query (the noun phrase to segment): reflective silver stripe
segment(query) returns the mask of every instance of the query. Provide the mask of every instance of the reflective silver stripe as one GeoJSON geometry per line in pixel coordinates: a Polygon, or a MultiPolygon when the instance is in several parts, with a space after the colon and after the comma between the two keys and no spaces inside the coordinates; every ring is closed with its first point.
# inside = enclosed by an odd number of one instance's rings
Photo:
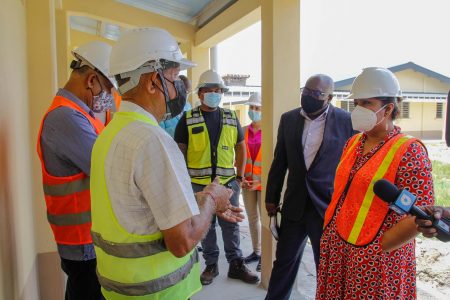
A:
{"type": "Polygon", "coordinates": [[[189,168],[188,167],[188,172],[191,177],[205,176],[212,175],[212,168],[197,169],[189,168]]]}
{"type": "Polygon", "coordinates": [[[194,250],[189,259],[188,262],[173,272],[158,278],[144,282],[136,283],[122,283],[106,278],[99,274],[98,269],[97,270],[97,274],[100,284],[104,288],[108,291],[112,291],[122,295],[133,296],[143,296],[156,293],[164,290],[173,286],[184,279],[188,276],[195,263],[199,262],[198,261],[198,255],[197,250],[194,250]]]}
{"type": "Polygon", "coordinates": [[[248,158],[247,161],[246,165],[247,164],[253,164],[253,162],[251,158],[248,158]]]}
{"type": "Polygon", "coordinates": [[[233,168],[223,168],[217,167],[216,170],[216,174],[222,176],[231,176],[235,175],[235,169],[233,168]]]}
{"type": "Polygon", "coordinates": [[[252,175],[252,173],[246,173],[245,172],[244,177],[251,177],[252,175]]]}
{"type": "Polygon", "coordinates": [[[255,180],[261,181],[261,176],[257,175],[253,175],[252,177],[254,181],[255,180]]]}
{"type": "Polygon", "coordinates": [[[73,194],[73,193],[88,190],[89,190],[90,185],[89,184],[90,181],[88,176],[84,178],[70,182],[57,185],[48,185],[44,184],[43,186],[44,192],[45,195],[54,196],[63,196],[73,194]]]}
{"type": "Polygon", "coordinates": [[[262,163],[259,161],[255,161],[253,165],[254,166],[261,167],[262,163]]]}
{"type": "Polygon", "coordinates": [[[70,214],[57,215],[49,214],[47,211],[47,218],[50,224],[61,226],[75,225],[79,225],[91,222],[91,214],[90,210],[85,212],[70,214]]]}
{"type": "Polygon", "coordinates": [[[91,231],[92,238],[95,246],[99,247],[106,253],[113,256],[117,257],[126,258],[138,258],[152,255],[157,254],[161,252],[167,251],[165,244],[163,239],[159,239],[154,241],[135,243],[117,243],[108,241],[103,239],[100,233],[95,232],[91,231]]]}
{"type": "Polygon", "coordinates": [[[186,123],[187,125],[191,125],[195,124],[204,123],[204,118],[201,116],[196,118],[197,117],[188,118],[186,119],[186,123]]]}
{"type": "Polygon", "coordinates": [[[224,118],[223,121],[223,123],[229,125],[233,126],[237,126],[237,123],[235,119],[224,118]]]}

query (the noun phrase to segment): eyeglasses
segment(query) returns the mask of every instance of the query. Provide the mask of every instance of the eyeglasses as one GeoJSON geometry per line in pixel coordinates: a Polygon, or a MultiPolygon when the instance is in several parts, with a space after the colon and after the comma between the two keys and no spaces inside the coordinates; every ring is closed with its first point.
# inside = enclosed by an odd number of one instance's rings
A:
{"type": "Polygon", "coordinates": [[[318,90],[313,90],[306,87],[304,87],[300,89],[301,95],[310,96],[311,96],[317,99],[325,97],[326,95],[330,95],[330,93],[325,93],[318,90]]]}

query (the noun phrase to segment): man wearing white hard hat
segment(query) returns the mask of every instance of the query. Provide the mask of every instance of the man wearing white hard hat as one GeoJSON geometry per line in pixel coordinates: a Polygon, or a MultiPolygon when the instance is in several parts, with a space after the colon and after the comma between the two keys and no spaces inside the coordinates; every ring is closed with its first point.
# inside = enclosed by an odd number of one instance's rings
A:
{"type": "Polygon", "coordinates": [[[92,235],[98,260],[97,271],[103,294],[107,299],[187,299],[201,289],[197,251],[195,247],[207,231],[213,214],[218,214],[229,221],[236,222],[242,220],[239,208],[231,207],[229,203],[230,191],[214,181],[194,196],[183,157],[175,142],[157,123],[177,115],[182,111],[185,103],[173,81],[174,75],[180,69],[191,68],[194,64],[183,57],[176,40],[166,31],[158,28],[138,28],[130,31],[121,36],[113,48],[110,61],[111,73],[116,78],[122,101],[120,109],[96,141],[92,156],[91,186],[92,204],[92,235]]]}
{"type": "Polygon", "coordinates": [[[95,41],[81,46],[72,52],[75,58],[71,63],[72,72],[69,79],[64,88],[59,89],[50,107],[43,118],[38,138],[37,149],[41,161],[44,193],[47,206],[47,218],[51,226],[61,259],[61,267],[68,276],[66,288],[66,299],[102,299],[100,288],[96,274],[96,257],[90,231],[91,225],[89,181],[91,162],[91,151],[98,134],[102,131],[104,124],[93,114],[102,112],[112,106],[113,98],[110,93],[113,86],[112,80],[108,78],[109,58],[111,51],[111,46],[102,42],[95,41]]]}
{"type": "Polygon", "coordinates": [[[248,113],[251,123],[243,128],[244,132],[244,138],[246,146],[247,157],[246,161],[244,179],[241,185],[243,190],[243,198],[248,218],[251,237],[252,242],[253,252],[245,258],[245,263],[258,262],[256,271],[261,271],[261,223],[260,219],[261,209],[261,192],[262,188],[261,183],[262,162],[261,141],[261,111],[262,105],[260,93],[252,93],[245,104],[249,107],[248,113]]]}
{"type": "MultiPolygon", "coordinates": [[[[233,205],[239,206],[240,185],[244,174],[246,151],[242,129],[234,111],[227,109],[219,108],[222,94],[228,90],[219,74],[213,70],[208,70],[201,74],[197,88],[198,95],[201,102],[200,106],[186,112],[178,124],[175,133],[175,139],[185,156],[194,191],[200,191],[217,177],[220,179],[220,183],[232,189],[233,195],[230,200],[233,205]]],[[[220,219],[217,221],[221,227],[226,259],[229,263],[228,277],[241,280],[247,283],[255,283],[259,280],[258,276],[250,271],[245,265],[240,247],[239,224],[220,219]]],[[[217,218],[214,216],[211,226],[206,237],[202,240],[203,254],[205,261],[206,267],[201,276],[202,285],[210,285],[219,273],[218,267],[219,251],[216,234],[216,226],[217,218]]]]}

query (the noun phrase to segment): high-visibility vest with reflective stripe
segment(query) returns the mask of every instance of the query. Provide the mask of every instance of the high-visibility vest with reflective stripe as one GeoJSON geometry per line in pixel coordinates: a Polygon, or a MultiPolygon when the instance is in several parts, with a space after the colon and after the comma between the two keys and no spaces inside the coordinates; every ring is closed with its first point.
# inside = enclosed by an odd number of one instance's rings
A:
{"type": "Polygon", "coordinates": [[[41,122],[37,144],[37,150],[41,163],[44,194],[47,208],[47,217],[53,232],[55,240],[58,244],[77,245],[92,243],[92,239],[90,233],[91,225],[89,179],[83,172],[70,176],[60,177],[54,176],[48,173],[45,166],[41,146],[41,135],[44,122],[47,115],[56,108],[63,106],[68,107],[81,113],[88,119],[98,135],[104,127],[100,121],[92,117],[84,110],[72,101],[61,96],[56,96],[41,122]]]}
{"type": "Polygon", "coordinates": [[[235,112],[227,109],[220,108],[221,120],[222,121],[220,135],[217,147],[216,152],[211,152],[211,143],[206,124],[199,107],[186,111],[186,120],[189,138],[187,153],[187,164],[189,174],[193,183],[204,185],[211,183],[213,161],[216,161],[216,175],[220,177],[220,182],[223,184],[235,177],[234,158],[235,160],[235,148],[238,133],[237,128],[237,120],[235,112]]]}
{"type": "Polygon", "coordinates": [[[342,207],[336,218],[336,225],[339,236],[349,243],[359,246],[363,246],[372,242],[377,235],[384,221],[389,209],[387,203],[382,200],[373,193],[373,186],[376,181],[383,178],[394,183],[397,173],[399,164],[404,154],[407,150],[410,144],[419,140],[410,136],[399,134],[390,139],[358,170],[350,183],[348,180],[352,168],[356,160],[355,149],[362,135],[363,134],[359,134],[352,137],[342,155],[341,160],[337,168],[334,185],[334,191],[331,202],[325,214],[324,227],[328,225],[332,219],[335,213],[336,207],[342,195],[346,196],[345,197],[342,207]]]}
{"type": "MultiPolygon", "coordinates": [[[[134,112],[117,112],[111,122],[104,130],[95,143],[92,154],[91,178],[92,212],[92,233],[97,259],[97,275],[102,288],[102,292],[106,299],[131,299],[135,300],[150,299],[186,299],[201,289],[198,255],[196,249],[182,258],[177,258],[166,249],[161,232],[145,235],[131,233],[121,226],[113,210],[106,183],[105,174],[105,161],[114,138],[124,127],[133,122],[144,122],[154,126],[158,126],[153,120],[141,114],[134,112]]],[[[159,200],[164,201],[164,197],[159,200]]]]}
{"type": "MultiPolygon", "coordinates": [[[[260,181],[261,183],[261,176],[262,170],[261,166],[262,156],[261,151],[261,147],[259,148],[255,161],[252,160],[249,147],[248,146],[248,134],[249,128],[247,128],[245,132],[245,140],[247,152],[247,160],[245,168],[245,172],[244,176],[247,180],[256,181],[260,181]]],[[[261,184],[257,189],[257,190],[261,191],[261,184]]],[[[251,126],[250,124],[249,127],[251,126]]]]}

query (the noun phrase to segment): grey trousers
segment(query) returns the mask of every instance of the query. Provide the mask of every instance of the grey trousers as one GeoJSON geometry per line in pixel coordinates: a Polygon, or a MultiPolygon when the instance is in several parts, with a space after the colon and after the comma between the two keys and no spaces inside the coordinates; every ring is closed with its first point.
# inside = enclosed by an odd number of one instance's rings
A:
{"type": "MultiPolygon", "coordinates": [[[[225,255],[228,262],[237,259],[242,259],[242,252],[240,248],[240,240],[239,223],[231,223],[223,220],[214,215],[212,219],[211,225],[206,236],[201,242],[203,250],[203,256],[206,265],[216,264],[218,261],[220,251],[217,243],[216,226],[217,222],[221,228],[224,245],[225,255]]],[[[233,180],[226,185],[233,190],[233,195],[230,200],[231,204],[235,206],[239,206],[240,185],[237,181],[233,180]]],[[[204,186],[193,183],[191,184],[195,193],[203,190],[204,186]]]]}
{"type": "Polygon", "coordinates": [[[248,219],[250,232],[251,236],[253,250],[256,254],[261,255],[261,217],[260,219],[261,213],[261,191],[255,190],[256,191],[247,190],[243,189],[243,198],[248,219]]]}

